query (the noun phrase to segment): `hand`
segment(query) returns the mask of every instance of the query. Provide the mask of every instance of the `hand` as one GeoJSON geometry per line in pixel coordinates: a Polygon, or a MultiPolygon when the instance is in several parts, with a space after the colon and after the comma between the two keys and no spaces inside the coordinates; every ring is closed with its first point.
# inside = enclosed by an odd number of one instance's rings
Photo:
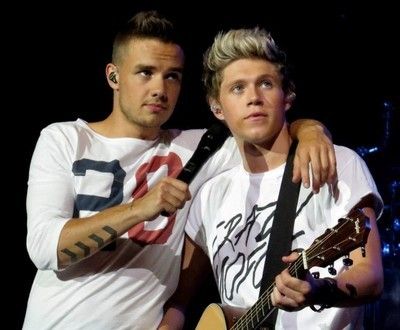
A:
{"type": "MultiPolygon", "coordinates": [[[[275,277],[275,286],[271,295],[272,304],[277,307],[287,311],[297,311],[311,304],[314,295],[316,290],[315,280],[311,274],[307,273],[304,281],[290,275],[287,268],[275,277]]],[[[294,252],[290,256],[286,256],[281,259],[288,264],[293,262],[298,258],[299,254],[294,252]]]]}
{"type": "Polygon", "coordinates": [[[137,210],[139,217],[145,221],[153,220],[159,216],[162,211],[165,211],[172,214],[183,207],[187,200],[191,198],[190,192],[187,184],[182,181],[170,177],[166,177],[162,179],[142,197],[134,200],[131,205],[137,210]]]}
{"type": "Polygon", "coordinates": [[[306,188],[310,187],[309,165],[311,162],[312,178],[312,188],[314,193],[318,193],[321,186],[325,183],[333,184],[337,181],[336,164],[336,159],[333,145],[329,133],[324,130],[323,127],[314,125],[302,129],[302,133],[298,137],[299,142],[296,151],[294,162],[293,176],[292,181],[296,183],[301,180],[306,188]]]}

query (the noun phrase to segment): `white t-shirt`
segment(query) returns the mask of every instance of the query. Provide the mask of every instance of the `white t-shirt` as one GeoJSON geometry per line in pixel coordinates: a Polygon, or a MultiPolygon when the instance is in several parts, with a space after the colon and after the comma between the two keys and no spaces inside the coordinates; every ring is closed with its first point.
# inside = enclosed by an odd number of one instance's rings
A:
{"type": "MultiPolygon", "coordinates": [[[[252,174],[245,171],[242,164],[207,181],[192,201],[185,232],[209,255],[222,302],[231,306],[249,308],[257,301],[274,213],[284,170],[285,165],[264,173],[252,174]]],[[[311,190],[301,186],[297,207],[297,216],[294,223],[292,249],[300,248],[305,250],[328,228],[334,227],[340,218],[346,215],[361,198],[371,193],[376,197],[377,203],[376,211],[378,216],[382,213],[382,202],[373,180],[363,160],[354,152],[348,148],[335,146],[337,161],[339,198],[335,200],[328,185],[324,185],[318,194],[313,194],[311,190]]],[[[326,309],[320,313],[315,313],[309,307],[295,313],[279,311],[275,329],[307,329],[311,325],[316,329],[352,329],[362,327],[362,307],[341,309],[337,308],[326,309]]],[[[331,277],[326,268],[313,267],[311,271],[319,271],[321,277],[331,277]]],[[[339,272],[345,269],[341,260],[335,261],[335,269],[339,272]]]]}
{"type": "MultiPolygon", "coordinates": [[[[177,174],[191,157],[205,130],[166,130],[155,142],[131,138],[107,138],[96,133],[82,120],[72,122],[52,124],[42,131],[31,161],[27,199],[28,227],[27,244],[29,254],[38,269],[30,294],[23,329],[139,329],[144,330],[155,329],[162,317],[162,308],[165,302],[175,290],[179,277],[184,228],[188,207],[181,210],[175,215],[168,218],[161,216],[155,220],[137,225],[105,249],[65,269],[57,269],[57,246],[61,229],[71,217],[88,217],[107,207],[130,202],[133,198],[142,196],[162,177],[177,174]]],[[[233,139],[229,137],[222,148],[205,164],[191,184],[190,189],[193,196],[202,183],[218,173],[239,163],[240,157],[233,139]]]]}

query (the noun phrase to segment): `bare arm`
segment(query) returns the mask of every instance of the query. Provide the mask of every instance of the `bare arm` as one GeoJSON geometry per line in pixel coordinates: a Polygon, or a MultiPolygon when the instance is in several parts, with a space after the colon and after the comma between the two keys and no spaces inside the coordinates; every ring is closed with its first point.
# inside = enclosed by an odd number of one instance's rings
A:
{"type": "Polygon", "coordinates": [[[209,260],[207,256],[200,247],[187,236],[186,236],[185,241],[183,262],[178,287],[173,295],[166,304],[164,309],[165,313],[163,318],[158,328],[160,330],[178,330],[183,328],[185,317],[185,311],[192,297],[194,296],[210,269],[209,260]]]}
{"type": "Polygon", "coordinates": [[[178,209],[182,208],[185,202],[190,199],[190,195],[187,183],[166,176],[141,198],[136,199],[130,203],[109,208],[90,217],[84,218],[73,218],[66,223],[60,234],[57,251],[59,267],[64,268],[95,253],[108,244],[126,232],[133,226],[141,222],[154,220],[164,210],[172,214],[178,209]]]}
{"type": "MultiPolygon", "coordinates": [[[[380,244],[379,233],[377,227],[375,214],[372,208],[364,208],[363,211],[369,217],[371,228],[366,245],[366,256],[362,257],[361,249],[356,249],[350,254],[353,264],[349,269],[340,273],[334,280],[314,279],[310,274],[304,281],[290,276],[287,270],[284,271],[276,277],[276,286],[271,297],[274,305],[287,310],[298,310],[310,305],[317,304],[325,304],[340,307],[355,306],[373,301],[379,297],[383,289],[383,270],[380,249],[380,244]],[[329,288],[325,287],[328,283],[329,288]]],[[[297,257],[292,254],[291,256],[282,258],[286,262],[293,262],[297,257]]]]}
{"type": "Polygon", "coordinates": [[[294,161],[293,178],[293,182],[297,182],[302,181],[305,187],[310,187],[309,164],[311,163],[313,191],[317,193],[322,185],[327,182],[331,183],[335,182],[337,178],[336,167],[336,159],[331,135],[327,128],[320,122],[312,119],[299,119],[290,124],[290,133],[293,138],[299,141],[294,161]]]}
{"type": "Polygon", "coordinates": [[[338,302],[336,306],[340,307],[347,306],[352,306],[370,302],[378,298],[382,292],[383,288],[383,269],[381,255],[379,232],[377,226],[375,213],[372,208],[364,208],[363,211],[370,220],[371,230],[369,234],[366,246],[366,255],[364,258],[361,253],[361,249],[357,249],[352,252],[350,256],[354,263],[350,270],[342,273],[337,277],[337,283],[338,289],[345,293],[348,298],[338,302]]]}

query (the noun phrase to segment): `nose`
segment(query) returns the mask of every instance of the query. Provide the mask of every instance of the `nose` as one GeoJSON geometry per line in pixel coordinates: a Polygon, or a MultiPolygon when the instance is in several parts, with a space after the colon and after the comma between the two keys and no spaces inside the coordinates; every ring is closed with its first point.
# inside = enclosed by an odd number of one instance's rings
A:
{"type": "Polygon", "coordinates": [[[151,96],[158,99],[162,101],[166,101],[167,100],[167,96],[164,79],[160,77],[161,78],[155,78],[153,82],[151,93],[151,96]]]}
{"type": "Polygon", "coordinates": [[[249,102],[248,100],[248,105],[262,105],[263,103],[262,95],[261,91],[258,90],[257,86],[254,86],[248,89],[248,96],[249,102]]]}

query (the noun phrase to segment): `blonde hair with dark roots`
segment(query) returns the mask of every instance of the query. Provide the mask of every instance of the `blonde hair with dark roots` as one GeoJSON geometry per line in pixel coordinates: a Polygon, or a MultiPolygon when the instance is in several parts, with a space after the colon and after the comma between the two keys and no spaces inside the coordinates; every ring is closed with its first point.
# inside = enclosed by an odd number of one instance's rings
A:
{"type": "Polygon", "coordinates": [[[295,95],[295,86],[289,75],[286,59],[286,54],[280,50],[271,36],[266,30],[257,27],[252,29],[242,29],[230,30],[226,32],[221,32],[217,34],[211,47],[205,52],[203,60],[203,81],[206,91],[207,98],[212,98],[217,99],[220,91],[220,88],[223,77],[223,70],[232,62],[240,59],[251,58],[263,59],[276,64],[279,71],[282,76],[282,86],[285,93],[295,95]]]}

